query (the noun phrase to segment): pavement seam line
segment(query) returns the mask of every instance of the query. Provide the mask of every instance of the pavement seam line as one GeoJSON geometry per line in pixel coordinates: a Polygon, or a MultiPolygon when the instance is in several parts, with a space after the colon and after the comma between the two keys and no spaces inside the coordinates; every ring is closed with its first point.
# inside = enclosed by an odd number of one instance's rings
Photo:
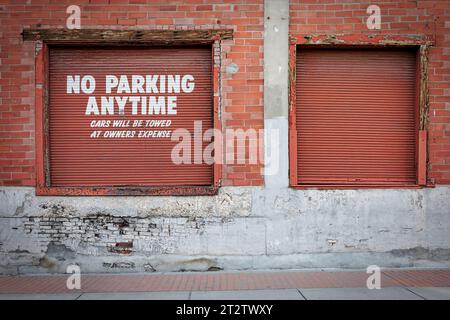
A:
{"type": "Polygon", "coordinates": [[[428,299],[419,294],[415,292],[409,288],[407,287],[402,287],[405,289],[417,296],[423,299],[424,300],[428,300],[428,299]]]}
{"type": "Polygon", "coordinates": [[[400,287],[404,289],[405,289],[415,295],[424,300],[428,300],[426,298],[415,292],[408,288],[405,283],[398,279],[397,279],[393,276],[388,275],[388,274],[383,271],[382,270],[382,274],[399,284],[399,288],[400,287]]]}
{"type": "Polygon", "coordinates": [[[299,293],[304,299],[304,300],[308,300],[303,294],[299,288],[296,289],[299,293]]]}

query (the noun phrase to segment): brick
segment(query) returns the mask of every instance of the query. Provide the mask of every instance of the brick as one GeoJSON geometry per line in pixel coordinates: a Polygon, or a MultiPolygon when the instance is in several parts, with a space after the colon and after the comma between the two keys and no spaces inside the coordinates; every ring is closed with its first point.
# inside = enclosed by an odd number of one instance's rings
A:
{"type": "Polygon", "coordinates": [[[211,11],[213,10],[213,6],[211,5],[198,5],[200,6],[196,6],[195,10],[198,11],[211,11]]]}
{"type": "Polygon", "coordinates": [[[159,10],[162,11],[175,11],[177,10],[177,6],[176,5],[172,5],[168,6],[169,5],[165,6],[159,6],[159,10]]]}
{"type": "Polygon", "coordinates": [[[118,22],[116,22],[120,25],[135,25],[136,23],[136,19],[118,19],[118,22]]]}

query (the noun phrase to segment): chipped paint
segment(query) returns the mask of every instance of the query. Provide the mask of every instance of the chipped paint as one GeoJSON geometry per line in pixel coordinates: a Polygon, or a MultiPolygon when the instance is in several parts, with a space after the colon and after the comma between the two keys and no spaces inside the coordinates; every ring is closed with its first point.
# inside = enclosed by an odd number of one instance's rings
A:
{"type": "Polygon", "coordinates": [[[397,35],[390,35],[358,34],[354,35],[340,34],[312,34],[296,37],[290,37],[296,40],[298,44],[305,45],[367,45],[390,46],[403,46],[432,45],[432,40],[425,36],[419,35],[406,35],[401,36],[397,35]]]}

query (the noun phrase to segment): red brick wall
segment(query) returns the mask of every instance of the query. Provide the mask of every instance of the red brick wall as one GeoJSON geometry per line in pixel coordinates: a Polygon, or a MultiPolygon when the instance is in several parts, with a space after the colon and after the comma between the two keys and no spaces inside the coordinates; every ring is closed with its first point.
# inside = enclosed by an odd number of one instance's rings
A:
{"type": "MultiPolygon", "coordinates": [[[[0,42],[0,185],[34,186],[35,182],[34,158],[34,43],[21,41],[22,28],[51,27],[65,28],[67,5],[78,4],[82,11],[81,28],[180,28],[186,26],[190,28],[208,28],[229,27],[234,29],[234,40],[224,41],[222,45],[222,84],[223,124],[225,128],[251,128],[258,129],[263,127],[263,0],[79,0],[75,2],[60,0],[12,0],[0,2],[1,37],[0,42]],[[231,63],[237,64],[240,70],[234,74],[227,73],[224,68],[231,63]]],[[[425,34],[436,42],[430,53],[430,68],[429,77],[430,97],[429,152],[430,168],[429,177],[442,184],[450,183],[450,9],[447,1],[378,0],[345,1],[329,0],[291,0],[291,35],[301,38],[311,34],[406,34],[425,34]],[[381,7],[382,21],[381,31],[367,30],[366,25],[366,7],[371,4],[377,4],[381,7]]],[[[223,169],[223,185],[262,185],[261,165],[225,165],[223,169]]]]}
{"type": "MultiPolygon", "coordinates": [[[[263,0],[89,0],[70,1],[66,0],[12,0],[0,2],[1,37],[0,42],[0,57],[1,61],[0,74],[1,98],[0,115],[0,185],[35,186],[34,117],[34,43],[21,41],[22,28],[52,27],[64,29],[68,15],[65,8],[74,4],[81,6],[81,28],[123,29],[136,28],[149,29],[172,28],[214,28],[225,27],[234,29],[234,39],[222,42],[222,85],[223,127],[250,128],[258,129],[263,128],[263,0]],[[226,66],[234,62],[240,69],[233,75],[226,72],[226,66]]],[[[262,185],[261,165],[225,165],[223,169],[223,185],[262,185]]]]}
{"type": "Polygon", "coordinates": [[[423,35],[435,42],[430,51],[429,58],[429,89],[430,97],[429,128],[429,178],[434,179],[436,183],[445,184],[450,184],[450,2],[443,0],[367,0],[349,1],[327,0],[290,0],[290,35],[300,40],[308,35],[341,34],[354,36],[371,34],[390,35],[423,35]],[[368,15],[366,11],[369,5],[378,5],[381,10],[381,30],[369,30],[366,25],[368,15]]]}

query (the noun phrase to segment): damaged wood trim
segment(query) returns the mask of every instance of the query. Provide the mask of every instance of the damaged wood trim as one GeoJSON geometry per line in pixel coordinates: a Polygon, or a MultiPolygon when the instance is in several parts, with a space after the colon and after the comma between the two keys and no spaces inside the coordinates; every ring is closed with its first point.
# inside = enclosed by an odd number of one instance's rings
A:
{"type": "Polygon", "coordinates": [[[187,186],[183,187],[38,187],[35,193],[39,196],[212,196],[218,194],[218,187],[210,186],[187,186]]]}
{"type": "Polygon", "coordinates": [[[189,30],[119,30],[87,29],[74,30],[64,29],[23,29],[22,36],[24,41],[44,41],[48,43],[113,43],[124,44],[143,43],[166,44],[212,43],[216,40],[228,40],[233,39],[233,29],[227,29],[189,30]]]}
{"type": "MultiPolygon", "coordinates": [[[[222,130],[221,116],[222,112],[221,75],[220,68],[221,70],[222,56],[221,58],[222,53],[221,44],[220,40],[215,40],[212,47],[212,60],[213,80],[212,78],[213,86],[213,126],[215,130],[222,130]]],[[[214,138],[214,153],[213,176],[213,187],[219,188],[221,184],[222,176],[222,142],[220,139],[214,138]]]]}
{"type": "Polygon", "coordinates": [[[416,127],[416,183],[412,185],[407,184],[353,185],[327,184],[320,185],[316,184],[306,184],[298,185],[297,178],[291,175],[298,170],[290,165],[290,186],[296,189],[302,189],[315,188],[319,189],[362,188],[403,188],[401,189],[413,188],[434,187],[434,183],[428,176],[429,168],[428,139],[427,134],[429,123],[429,87],[428,83],[429,69],[429,50],[435,43],[425,36],[419,35],[407,35],[405,36],[391,35],[302,35],[299,37],[290,36],[289,85],[289,93],[290,109],[289,126],[290,162],[293,158],[297,163],[296,154],[296,147],[290,142],[296,139],[293,135],[295,127],[295,92],[290,89],[295,87],[295,71],[296,51],[304,48],[403,48],[415,51],[417,55],[416,64],[416,92],[415,107],[416,113],[415,117],[416,127]],[[295,155],[292,154],[295,149],[295,155]]]}
{"type": "Polygon", "coordinates": [[[47,113],[48,97],[47,89],[48,57],[48,49],[46,45],[40,41],[37,41],[35,50],[36,54],[35,61],[35,132],[36,154],[36,189],[49,187],[48,154],[48,137],[47,133],[48,121],[47,113]]]}
{"type": "Polygon", "coordinates": [[[300,45],[310,45],[317,46],[315,45],[332,46],[353,46],[351,45],[359,46],[364,45],[375,46],[415,46],[426,45],[428,46],[433,45],[433,41],[423,35],[393,35],[385,34],[387,35],[371,34],[357,34],[353,35],[343,34],[308,34],[304,35],[299,35],[295,38],[300,45]]]}
{"type": "Polygon", "coordinates": [[[289,81],[288,85],[289,103],[289,147],[289,174],[290,186],[298,186],[297,157],[297,142],[296,119],[296,55],[297,43],[295,39],[290,39],[289,46],[289,81]]]}
{"type": "Polygon", "coordinates": [[[420,125],[419,130],[427,130],[428,126],[429,99],[428,76],[428,61],[429,45],[421,45],[419,51],[419,69],[420,67],[419,74],[420,80],[419,107],[420,125]]]}
{"type": "MultiPolygon", "coordinates": [[[[37,196],[213,196],[218,194],[218,190],[220,186],[221,170],[221,165],[217,163],[214,166],[215,170],[212,185],[206,185],[152,186],[53,186],[51,179],[51,170],[49,152],[49,100],[48,82],[49,76],[49,48],[51,48],[46,41],[38,40],[35,44],[35,109],[36,113],[35,122],[36,162],[36,187],[35,191],[37,196]]],[[[222,54],[219,46],[219,50],[215,55],[214,47],[211,47],[212,51],[211,61],[214,72],[214,84],[218,94],[220,85],[219,77],[221,60],[214,59],[222,54]]],[[[209,45],[213,43],[220,44],[220,38],[215,38],[209,45]]],[[[218,103],[214,108],[218,111],[218,103]]],[[[218,117],[215,121],[220,123],[218,117]]]]}
{"type": "MultiPolygon", "coordinates": [[[[363,185],[365,184],[357,185],[333,184],[318,185],[316,184],[300,184],[302,185],[292,186],[293,189],[298,190],[308,190],[312,189],[321,190],[338,190],[371,189],[420,189],[424,186],[404,184],[394,185],[363,185]]],[[[428,187],[435,187],[433,186],[427,186],[428,187]]]]}
{"type": "Polygon", "coordinates": [[[421,45],[418,51],[417,78],[418,101],[418,115],[419,119],[418,124],[417,151],[417,165],[418,169],[417,180],[419,185],[423,186],[432,183],[427,181],[427,172],[429,172],[429,161],[427,132],[429,123],[428,114],[429,116],[429,94],[428,75],[429,53],[430,45],[421,45]]]}

